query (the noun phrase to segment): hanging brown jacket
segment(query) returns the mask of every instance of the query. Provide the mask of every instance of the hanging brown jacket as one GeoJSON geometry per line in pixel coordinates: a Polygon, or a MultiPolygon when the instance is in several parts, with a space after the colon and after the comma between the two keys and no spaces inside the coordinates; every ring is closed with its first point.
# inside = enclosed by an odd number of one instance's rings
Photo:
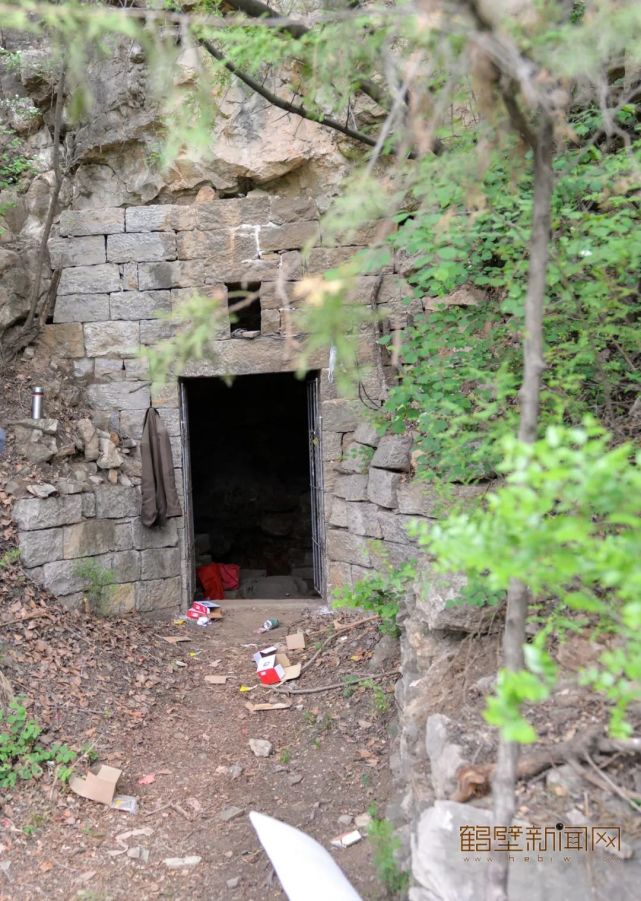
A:
{"type": "Polygon", "coordinates": [[[182,512],[176,490],[171,447],[167,430],[156,409],[150,406],[145,417],[141,446],[142,478],[142,494],[141,519],[144,526],[149,527],[162,524],[167,518],[180,516],[182,512]]]}

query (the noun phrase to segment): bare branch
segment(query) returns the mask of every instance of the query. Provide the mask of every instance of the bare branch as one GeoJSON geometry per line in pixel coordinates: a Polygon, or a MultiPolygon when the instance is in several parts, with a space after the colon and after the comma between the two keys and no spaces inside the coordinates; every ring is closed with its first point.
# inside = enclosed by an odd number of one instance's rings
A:
{"type": "Polygon", "coordinates": [[[272,92],[251,76],[241,70],[225,58],[223,53],[219,50],[208,40],[202,39],[201,44],[214,58],[220,62],[232,73],[258,94],[266,99],[273,105],[288,112],[330,128],[341,133],[354,140],[372,147],[376,146],[376,140],[365,134],[350,128],[332,117],[316,115],[301,105],[290,103],[272,92]]]}
{"type": "MultiPolygon", "coordinates": [[[[259,0],[226,0],[226,4],[236,10],[243,13],[252,18],[275,20],[279,18],[279,13],[259,0]]],[[[279,29],[289,34],[295,38],[300,38],[309,32],[309,28],[303,24],[295,21],[287,20],[283,24],[279,29]]]]}
{"type": "Polygon", "coordinates": [[[514,91],[514,82],[510,81],[508,85],[503,78],[499,78],[499,89],[505,106],[513,128],[518,133],[521,138],[532,150],[536,150],[536,135],[530,126],[516,99],[514,91]]]}
{"type": "MultiPolygon", "coordinates": [[[[278,13],[260,0],[227,0],[227,4],[253,18],[267,19],[275,21],[278,17],[278,13]]],[[[370,79],[358,78],[357,88],[368,96],[383,108],[389,109],[392,101],[379,86],[370,79]]],[[[287,20],[280,29],[295,38],[300,38],[310,33],[311,29],[302,23],[287,20]]]]}

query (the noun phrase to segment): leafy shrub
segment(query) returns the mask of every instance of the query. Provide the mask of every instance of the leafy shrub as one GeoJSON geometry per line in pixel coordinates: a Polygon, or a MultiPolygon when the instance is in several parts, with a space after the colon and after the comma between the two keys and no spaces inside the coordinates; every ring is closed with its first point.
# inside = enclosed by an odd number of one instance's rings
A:
{"type": "Polygon", "coordinates": [[[19,779],[26,780],[39,777],[43,772],[42,763],[62,764],[57,777],[65,782],[73,772],[69,765],[75,760],[76,754],[67,745],[56,743],[46,746],[38,741],[42,731],[36,722],[28,717],[26,709],[19,699],[14,699],[9,704],[7,714],[0,710],[0,763],[0,788],[13,788],[19,779]]]}
{"type": "Polygon", "coordinates": [[[333,593],[332,606],[339,608],[353,608],[370,611],[381,616],[381,631],[398,635],[396,620],[407,586],[413,579],[415,575],[414,567],[409,563],[397,568],[388,565],[377,572],[355,583],[352,587],[344,586],[333,593]]]}
{"type": "MultiPolygon", "coordinates": [[[[403,336],[400,357],[403,367],[400,383],[391,390],[385,407],[392,432],[402,433],[411,425],[421,452],[419,465],[425,478],[467,482],[493,475],[501,458],[501,436],[517,431],[518,395],[522,374],[523,305],[527,283],[528,247],[532,209],[532,178],[520,159],[515,163],[496,153],[487,167],[482,185],[467,185],[439,159],[423,161],[424,176],[415,191],[425,207],[411,217],[401,215],[394,243],[414,259],[415,270],[409,277],[415,297],[430,298],[428,309],[403,336]],[[457,304],[438,300],[460,290],[457,304]]],[[[544,330],[546,360],[541,399],[542,425],[557,423],[580,425],[586,413],[597,415],[618,441],[633,435],[636,420],[628,414],[641,388],[641,356],[638,331],[639,311],[638,273],[641,266],[641,225],[638,192],[631,189],[641,158],[641,141],[613,153],[604,153],[596,147],[567,151],[557,159],[544,330]]],[[[588,111],[574,122],[576,132],[587,139],[597,127],[598,117],[588,111]]],[[[465,159],[465,145],[452,159],[465,159]]]]}
{"type": "Polygon", "coordinates": [[[23,142],[9,130],[5,127],[0,126],[0,190],[18,185],[23,177],[33,171],[33,165],[30,159],[23,155],[23,142]]]}
{"type": "Polygon", "coordinates": [[[373,849],[374,863],[379,880],[392,897],[400,897],[405,895],[409,884],[409,872],[400,869],[397,859],[397,854],[400,847],[400,840],[396,835],[392,823],[386,819],[377,818],[375,807],[370,812],[372,818],[368,827],[368,838],[373,849]]]}
{"type": "Polygon", "coordinates": [[[505,591],[514,578],[527,584],[535,603],[546,603],[544,616],[538,616],[534,607],[532,621],[539,621],[540,630],[525,648],[526,669],[519,672],[499,671],[496,697],[489,700],[485,718],[502,729],[507,739],[524,742],[535,741],[536,732],[520,713],[522,703],[546,699],[555,681],[557,668],[550,652],[550,643],[561,641],[571,631],[602,642],[604,649],[596,663],[583,670],[582,680],[604,694],[611,706],[610,732],[616,737],[627,737],[632,731],[625,714],[630,703],[641,698],[641,506],[641,452],[628,443],[612,447],[612,436],[588,419],[583,428],[548,427],[545,437],[531,446],[508,437],[504,441],[505,459],[500,468],[507,476],[504,486],[486,497],[485,506],[468,513],[459,513],[437,524],[420,523],[414,528],[420,544],[434,556],[437,570],[465,572],[474,581],[482,580],[491,592],[505,591]]]}

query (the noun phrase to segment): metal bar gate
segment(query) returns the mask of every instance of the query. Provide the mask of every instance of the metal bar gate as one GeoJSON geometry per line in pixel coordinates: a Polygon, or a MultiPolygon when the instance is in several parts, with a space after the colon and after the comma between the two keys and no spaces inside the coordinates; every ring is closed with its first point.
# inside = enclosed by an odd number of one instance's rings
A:
{"type": "Polygon", "coordinates": [[[313,564],[314,578],[314,587],[322,597],[326,598],[324,490],[322,442],[322,419],[320,411],[320,377],[316,375],[308,379],[307,386],[310,474],[313,564]]]}

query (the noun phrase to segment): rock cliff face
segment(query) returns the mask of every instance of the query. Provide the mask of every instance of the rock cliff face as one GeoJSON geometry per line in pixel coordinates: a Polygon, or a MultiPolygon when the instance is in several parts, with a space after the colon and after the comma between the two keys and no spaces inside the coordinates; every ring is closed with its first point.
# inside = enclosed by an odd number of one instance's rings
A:
{"type": "MultiPolygon", "coordinates": [[[[348,168],[334,135],[323,127],[278,110],[240,84],[232,84],[211,95],[217,112],[208,147],[197,156],[181,152],[166,171],[160,165],[164,126],[161,110],[148,87],[144,54],[140,46],[123,41],[87,69],[87,86],[93,102],[89,113],[81,123],[72,125],[66,110],[61,150],[64,177],[57,213],[65,209],[93,209],[155,203],[188,203],[204,188],[211,198],[245,195],[250,188],[263,187],[294,196],[300,191],[313,196],[323,211],[348,168]]],[[[41,236],[54,183],[52,134],[56,79],[47,47],[14,35],[3,35],[0,62],[0,274],[0,338],[7,329],[24,319],[41,236]]],[[[178,90],[189,90],[199,62],[192,49],[178,57],[174,80],[178,90]]],[[[45,264],[42,293],[48,289],[50,270],[45,264]]]]}

